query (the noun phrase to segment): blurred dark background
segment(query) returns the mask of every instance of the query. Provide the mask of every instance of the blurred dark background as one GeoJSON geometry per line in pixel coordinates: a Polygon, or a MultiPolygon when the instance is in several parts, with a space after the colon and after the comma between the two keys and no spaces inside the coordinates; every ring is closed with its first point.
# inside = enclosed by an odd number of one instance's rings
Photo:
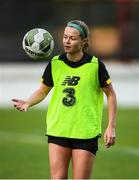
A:
{"type": "MultiPolygon", "coordinates": [[[[94,171],[94,179],[139,179],[139,144],[137,140],[139,136],[139,45],[139,0],[48,0],[0,0],[0,179],[50,179],[50,170],[49,166],[47,141],[45,135],[45,121],[46,113],[51,94],[42,102],[26,113],[22,113],[15,110],[11,101],[12,98],[27,99],[40,85],[40,80],[48,61],[42,60],[35,61],[28,57],[22,49],[22,40],[25,34],[34,27],[38,27],[46,29],[53,35],[55,43],[55,48],[49,60],[52,56],[63,52],[62,43],[62,37],[65,26],[67,22],[73,19],[80,19],[84,21],[89,25],[91,33],[90,41],[91,45],[90,49],[91,53],[100,57],[104,60],[112,81],[117,97],[118,108],[117,117],[117,135],[116,144],[112,149],[108,150],[104,148],[103,137],[100,142],[100,150],[96,160],[96,165],[94,171]]],[[[103,133],[105,129],[107,121],[107,110],[104,108],[103,125],[103,133]]],[[[71,176],[71,171],[69,171],[69,179],[71,176]]]]}
{"type": "Polygon", "coordinates": [[[123,62],[135,61],[139,62],[139,1],[135,0],[0,0],[0,5],[0,62],[23,62],[34,61],[27,57],[22,49],[22,39],[26,32],[35,27],[43,28],[49,31],[53,35],[55,43],[55,47],[54,51],[52,55],[62,53],[62,34],[65,26],[67,22],[73,19],[79,19],[85,21],[89,25],[91,33],[91,47],[90,51],[94,54],[98,56],[108,60],[113,59],[123,62]]]}

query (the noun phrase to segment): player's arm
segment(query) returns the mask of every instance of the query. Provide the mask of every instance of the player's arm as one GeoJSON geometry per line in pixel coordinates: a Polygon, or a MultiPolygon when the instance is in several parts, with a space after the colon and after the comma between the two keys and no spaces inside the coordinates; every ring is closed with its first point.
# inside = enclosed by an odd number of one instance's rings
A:
{"type": "Polygon", "coordinates": [[[42,83],[41,83],[40,87],[25,101],[29,104],[29,108],[30,107],[41,102],[44,98],[45,100],[45,98],[48,94],[52,87],[50,87],[42,83]]]}
{"type": "Polygon", "coordinates": [[[12,100],[14,103],[14,107],[19,110],[22,111],[27,111],[28,108],[36,104],[37,104],[43,100],[47,95],[52,88],[53,86],[53,80],[51,70],[51,61],[46,68],[43,74],[42,78],[42,82],[40,86],[28,99],[24,101],[25,100],[16,99],[12,99],[12,100]]]}
{"type": "Polygon", "coordinates": [[[14,103],[14,107],[19,110],[22,111],[27,111],[28,108],[35,105],[36,104],[40,103],[47,95],[51,89],[53,87],[50,87],[42,83],[41,84],[40,86],[28,99],[24,100],[16,99],[12,99],[12,100],[14,103]]]}
{"type": "Polygon", "coordinates": [[[114,145],[115,141],[115,135],[116,137],[115,133],[116,119],[116,105],[117,107],[116,99],[116,95],[112,85],[110,77],[108,72],[103,62],[99,61],[99,81],[100,85],[104,92],[107,98],[108,110],[108,124],[105,132],[104,135],[105,146],[108,148],[109,147],[112,145],[114,145]]]}
{"type": "Polygon", "coordinates": [[[116,133],[115,135],[116,119],[116,109],[117,105],[116,96],[115,92],[112,86],[112,84],[108,85],[107,87],[103,88],[103,90],[107,98],[108,110],[108,124],[106,130],[104,134],[104,137],[105,145],[107,148],[113,145],[114,145],[115,141],[116,133]]]}

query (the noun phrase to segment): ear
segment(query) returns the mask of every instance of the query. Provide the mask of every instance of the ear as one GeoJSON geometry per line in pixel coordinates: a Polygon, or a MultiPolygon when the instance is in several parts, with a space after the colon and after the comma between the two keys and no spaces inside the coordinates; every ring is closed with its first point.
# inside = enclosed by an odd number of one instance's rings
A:
{"type": "Polygon", "coordinates": [[[83,44],[84,44],[88,43],[88,39],[86,38],[83,39],[83,44]]]}

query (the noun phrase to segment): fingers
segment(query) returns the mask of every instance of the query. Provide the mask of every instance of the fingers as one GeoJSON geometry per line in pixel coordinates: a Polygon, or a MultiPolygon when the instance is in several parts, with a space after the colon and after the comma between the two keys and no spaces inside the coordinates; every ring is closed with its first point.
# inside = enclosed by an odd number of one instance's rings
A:
{"type": "Polygon", "coordinates": [[[17,110],[26,112],[27,110],[27,108],[22,107],[15,105],[14,106],[17,110]]]}
{"type": "Polygon", "coordinates": [[[115,132],[115,128],[111,127],[108,127],[105,132],[104,135],[104,137],[105,147],[108,148],[111,146],[113,146],[115,143],[115,139],[116,135],[115,132]]]}
{"type": "Polygon", "coordinates": [[[13,103],[14,101],[14,106],[17,110],[26,112],[27,111],[27,107],[24,101],[17,99],[12,99],[13,103]]]}
{"type": "Polygon", "coordinates": [[[13,102],[19,102],[19,99],[12,99],[13,102]]]}
{"type": "Polygon", "coordinates": [[[20,101],[17,99],[12,99],[12,100],[14,103],[14,107],[18,109],[19,111],[20,107],[20,101]]]}
{"type": "Polygon", "coordinates": [[[24,108],[20,108],[19,110],[25,112],[28,110],[24,108]]]}
{"type": "Polygon", "coordinates": [[[14,103],[14,107],[17,107],[19,105],[20,101],[19,99],[12,99],[12,100],[14,103]]]}
{"type": "Polygon", "coordinates": [[[109,147],[114,145],[115,143],[115,137],[107,137],[106,135],[105,140],[104,138],[106,148],[110,148],[109,147]]]}

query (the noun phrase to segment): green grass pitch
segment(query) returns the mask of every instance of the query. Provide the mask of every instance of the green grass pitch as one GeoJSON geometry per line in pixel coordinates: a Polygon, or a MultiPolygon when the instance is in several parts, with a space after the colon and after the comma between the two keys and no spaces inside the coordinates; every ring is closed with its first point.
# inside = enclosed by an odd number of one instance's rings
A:
{"type": "MultiPolygon", "coordinates": [[[[19,112],[14,109],[0,109],[0,179],[49,179],[50,177],[47,138],[45,135],[45,122],[46,110],[42,109],[37,109],[32,108],[28,112],[24,113],[19,112]]],[[[93,178],[100,179],[135,179],[139,178],[139,114],[139,110],[136,108],[122,108],[118,109],[117,120],[117,126],[116,133],[117,131],[116,145],[109,149],[105,149],[103,142],[103,136],[99,142],[99,150],[97,154],[94,169],[93,178]]],[[[104,108],[103,125],[103,132],[105,128],[107,120],[106,110],[104,108]]],[[[71,167],[69,170],[69,178],[72,178],[71,173],[71,167]]]]}

